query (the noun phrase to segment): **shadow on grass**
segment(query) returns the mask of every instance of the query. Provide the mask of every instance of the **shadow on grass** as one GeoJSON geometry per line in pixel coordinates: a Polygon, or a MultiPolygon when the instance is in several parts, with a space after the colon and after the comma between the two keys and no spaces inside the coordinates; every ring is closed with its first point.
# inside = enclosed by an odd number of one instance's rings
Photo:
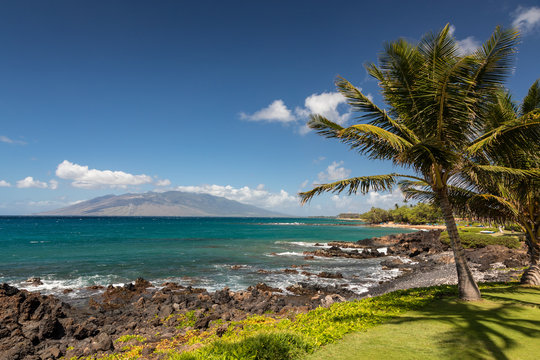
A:
{"type": "Polygon", "coordinates": [[[448,300],[441,300],[418,311],[423,316],[413,317],[401,317],[392,323],[405,323],[413,321],[419,321],[434,320],[451,325],[452,329],[444,334],[438,341],[443,348],[448,350],[447,356],[451,359],[489,359],[506,360],[510,358],[504,352],[520,345],[515,339],[522,337],[540,338],[540,319],[530,319],[525,315],[516,317],[516,314],[528,311],[523,305],[536,307],[540,306],[540,289],[514,287],[507,289],[484,290],[483,295],[484,299],[497,301],[499,303],[493,307],[485,307],[480,303],[471,303],[448,300]],[[539,301],[526,301],[515,299],[521,295],[526,295],[529,299],[533,294],[539,301]]]}
{"type": "Polygon", "coordinates": [[[527,306],[540,307],[540,289],[536,287],[517,286],[517,287],[502,288],[488,289],[482,290],[482,295],[484,299],[488,300],[505,302],[518,304],[527,306]]]}

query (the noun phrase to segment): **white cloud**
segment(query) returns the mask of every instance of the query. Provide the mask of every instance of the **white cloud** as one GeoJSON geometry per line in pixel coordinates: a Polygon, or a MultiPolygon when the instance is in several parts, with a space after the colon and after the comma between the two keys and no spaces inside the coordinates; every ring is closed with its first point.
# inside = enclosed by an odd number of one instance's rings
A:
{"type": "Polygon", "coordinates": [[[53,179],[49,181],[49,188],[53,190],[56,190],[58,187],[58,181],[53,179]]]}
{"type": "Polygon", "coordinates": [[[244,120],[289,123],[302,122],[302,125],[297,130],[302,136],[312,130],[306,125],[309,115],[314,114],[319,114],[339,124],[343,125],[348,121],[351,116],[351,112],[340,113],[339,106],[346,103],[346,99],[338,92],[327,92],[319,94],[313,94],[307,97],[304,102],[304,107],[296,107],[294,114],[285,104],[282,99],[276,100],[267,107],[260,110],[250,115],[245,113],[240,113],[240,117],[244,120]]]}
{"type": "Polygon", "coordinates": [[[48,187],[47,183],[37,180],[30,176],[27,177],[21,180],[17,181],[17,185],[16,183],[17,188],[46,188],[48,187]]]}
{"type": "Polygon", "coordinates": [[[512,26],[518,28],[523,34],[530,32],[540,25],[540,7],[535,7],[535,6],[528,8],[519,6],[513,15],[513,19],[512,26]]]}
{"type": "Polygon", "coordinates": [[[379,207],[385,209],[390,207],[397,203],[401,203],[403,201],[404,197],[403,193],[398,188],[392,192],[388,193],[383,193],[375,191],[369,192],[367,202],[373,206],[379,207]]]}
{"type": "Polygon", "coordinates": [[[22,145],[27,144],[23,141],[17,140],[14,140],[6,136],[0,135],[0,142],[2,142],[10,144],[20,144],[22,145]]]}
{"type": "Polygon", "coordinates": [[[131,185],[139,185],[152,183],[153,181],[151,177],[143,174],[139,175],[135,175],[120,171],[105,170],[89,169],[89,167],[72,163],[66,160],[59,164],[56,171],[56,175],[60,178],[68,180],[72,180],[72,186],[80,188],[91,189],[106,187],[119,188],[125,188],[131,185]]]}
{"type": "Polygon", "coordinates": [[[351,196],[332,195],[331,200],[334,204],[335,209],[339,211],[350,212],[359,212],[360,204],[359,198],[351,196]]]}
{"type": "Polygon", "coordinates": [[[305,101],[304,108],[296,107],[295,112],[300,119],[304,122],[297,131],[303,136],[312,130],[308,127],[306,123],[310,114],[317,114],[323,116],[328,119],[341,125],[345,125],[351,116],[350,109],[348,112],[341,114],[338,109],[339,106],[346,103],[345,96],[338,92],[313,94],[306,98],[305,101]]]}
{"type": "Polygon", "coordinates": [[[324,156],[320,156],[312,161],[314,162],[312,163],[317,164],[325,160],[327,158],[324,156]]]}
{"type": "Polygon", "coordinates": [[[175,189],[180,191],[196,193],[203,193],[223,197],[243,203],[265,208],[274,208],[283,206],[298,205],[298,198],[283,190],[277,193],[270,192],[264,189],[264,185],[260,184],[254,189],[247,186],[236,188],[229,185],[225,186],[217,185],[185,186],[180,186],[175,189]]]}
{"type": "Polygon", "coordinates": [[[344,162],[342,161],[338,162],[334,161],[328,166],[326,170],[318,174],[318,180],[321,182],[335,181],[344,179],[349,177],[351,170],[345,168],[341,166],[344,162]]]}
{"type": "Polygon", "coordinates": [[[385,209],[391,208],[395,203],[402,204],[404,197],[399,189],[391,193],[370,192],[366,195],[353,196],[333,194],[330,199],[333,203],[334,207],[337,212],[343,212],[362,213],[367,211],[373,206],[385,209]]]}
{"type": "Polygon", "coordinates": [[[4,180],[0,180],[0,187],[11,187],[11,184],[8,182],[4,180]]]}
{"type": "Polygon", "coordinates": [[[338,106],[347,102],[345,98],[340,92],[333,92],[329,93],[313,94],[306,98],[305,101],[304,108],[296,108],[295,112],[302,117],[307,117],[311,114],[318,114],[323,116],[330,120],[339,124],[344,124],[350,118],[351,114],[350,112],[340,114],[338,110],[338,106]]]}
{"type": "Polygon", "coordinates": [[[457,44],[461,55],[466,55],[474,53],[481,45],[481,43],[472,36],[470,36],[462,40],[457,40],[457,44]]]}
{"type": "Polygon", "coordinates": [[[250,115],[243,113],[239,114],[242,119],[254,121],[260,121],[279,122],[286,123],[291,122],[296,120],[295,116],[292,113],[286,106],[282,100],[276,100],[269,105],[269,106],[258,111],[250,115]]]}
{"type": "Polygon", "coordinates": [[[305,123],[299,127],[298,132],[301,136],[305,135],[311,131],[313,130],[306,124],[308,123],[305,123]]]}
{"type": "Polygon", "coordinates": [[[31,201],[27,202],[27,205],[31,207],[39,207],[55,205],[61,204],[60,202],[52,200],[44,200],[40,201],[31,201]]]}
{"type": "Polygon", "coordinates": [[[156,186],[158,186],[162,187],[171,185],[171,181],[167,179],[163,179],[165,180],[157,180],[155,183],[156,186]]]}
{"type": "Polygon", "coordinates": [[[300,188],[301,189],[303,189],[308,185],[309,181],[307,178],[306,180],[301,183],[300,188]]]}
{"type": "MultiPolygon", "coordinates": [[[[460,40],[456,39],[457,44],[460,55],[466,55],[471,54],[477,50],[481,45],[481,43],[476,39],[472,36],[469,36],[464,39],[460,40]]],[[[451,25],[449,30],[449,34],[454,37],[455,30],[455,26],[451,25]]]]}

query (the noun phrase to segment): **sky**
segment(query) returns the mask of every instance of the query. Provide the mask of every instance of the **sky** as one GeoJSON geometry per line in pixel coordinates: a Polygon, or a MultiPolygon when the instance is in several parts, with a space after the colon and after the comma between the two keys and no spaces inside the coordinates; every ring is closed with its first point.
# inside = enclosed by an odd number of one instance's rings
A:
{"type": "Polygon", "coordinates": [[[366,212],[371,206],[390,207],[403,200],[399,191],[347,197],[329,194],[315,199],[308,205],[300,206],[296,193],[317,184],[354,176],[383,174],[397,170],[391,163],[368,160],[339,143],[319,136],[305,127],[310,113],[319,113],[345,125],[354,123],[355,116],[334,88],[335,76],[343,76],[382,106],[377,83],[367,75],[363,64],[376,62],[385,42],[402,38],[415,43],[427,32],[440,30],[448,22],[463,52],[472,51],[488,38],[497,25],[519,28],[522,34],[514,70],[506,84],[516,99],[521,100],[534,80],[540,77],[540,1],[303,1],[38,1],[0,1],[0,72],[0,215],[20,215],[55,209],[103,195],[172,190],[208,193],[291,215],[335,215],[342,212],[366,212]]]}

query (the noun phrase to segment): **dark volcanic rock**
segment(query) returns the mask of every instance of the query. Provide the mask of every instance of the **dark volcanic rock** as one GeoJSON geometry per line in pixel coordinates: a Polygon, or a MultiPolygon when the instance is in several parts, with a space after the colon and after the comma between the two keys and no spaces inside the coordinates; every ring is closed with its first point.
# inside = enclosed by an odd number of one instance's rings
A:
{"type": "Polygon", "coordinates": [[[384,254],[379,252],[375,249],[363,248],[362,251],[355,250],[349,251],[343,251],[340,247],[336,246],[332,246],[327,249],[318,249],[314,251],[305,251],[303,254],[307,256],[332,257],[338,257],[360,259],[365,259],[384,256],[384,254]]]}
{"type": "Polygon", "coordinates": [[[343,278],[343,274],[342,274],[338,272],[335,273],[327,272],[324,271],[317,274],[317,277],[323,278],[336,279],[340,278],[339,279],[343,278]]]}
{"type": "Polygon", "coordinates": [[[480,264],[479,270],[484,271],[489,269],[494,263],[501,263],[505,266],[511,268],[527,266],[528,262],[528,258],[525,250],[519,249],[510,249],[501,245],[489,245],[483,248],[467,250],[466,255],[468,261],[475,263],[480,264]]]}
{"type": "Polygon", "coordinates": [[[112,349],[113,347],[113,343],[111,338],[108,334],[104,333],[100,333],[100,334],[96,336],[93,340],[91,344],[91,348],[95,351],[107,351],[112,349]]]}
{"type": "Polygon", "coordinates": [[[389,268],[398,268],[404,265],[404,261],[399,258],[396,257],[388,259],[382,261],[380,264],[381,266],[389,268]]]}
{"type": "Polygon", "coordinates": [[[69,340],[66,334],[72,330],[71,325],[74,321],[69,321],[69,316],[75,315],[76,311],[53,296],[43,296],[39,294],[17,289],[6,284],[0,284],[0,349],[1,359],[29,359],[43,351],[42,358],[53,358],[56,353],[62,354],[61,349],[59,352],[47,345],[51,341],[69,340]]]}
{"type": "Polygon", "coordinates": [[[34,277],[27,279],[26,282],[33,286],[36,286],[43,285],[43,283],[39,277],[34,277]]]}

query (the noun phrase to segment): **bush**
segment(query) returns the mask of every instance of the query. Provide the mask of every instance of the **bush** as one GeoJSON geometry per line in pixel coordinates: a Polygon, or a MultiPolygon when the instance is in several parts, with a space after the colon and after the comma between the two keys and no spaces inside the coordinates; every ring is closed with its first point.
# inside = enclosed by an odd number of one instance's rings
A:
{"type": "MultiPolygon", "coordinates": [[[[515,249],[520,248],[521,244],[518,238],[513,236],[493,236],[485,234],[474,233],[464,232],[460,231],[460,237],[462,244],[464,248],[481,248],[485,247],[489,245],[501,245],[511,249],[515,249]]],[[[450,240],[447,232],[445,230],[441,235],[440,239],[443,243],[450,244],[450,240]]]]}
{"type": "Polygon", "coordinates": [[[282,332],[275,332],[255,335],[236,342],[223,341],[219,340],[203,348],[197,352],[177,354],[170,357],[171,360],[212,360],[239,359],[262,360],[279,360],[296,359],[312,350],[314,345],[305,340],[302,336],[294,334],[282,332]]]}
{"type": "Polygon", "coordinates": [[[361,219],[365,220],[366,222],[374,224],[392,221],[398,223],[421,224],[437,222],[442,221],[442,214],[440,208],[436,206],[422,203],[419,203],[414,206],[402,206],[400,207],[396,204],[394,209],[388,210],[372,207],[370,211],[360,215],[361,219]]]}

